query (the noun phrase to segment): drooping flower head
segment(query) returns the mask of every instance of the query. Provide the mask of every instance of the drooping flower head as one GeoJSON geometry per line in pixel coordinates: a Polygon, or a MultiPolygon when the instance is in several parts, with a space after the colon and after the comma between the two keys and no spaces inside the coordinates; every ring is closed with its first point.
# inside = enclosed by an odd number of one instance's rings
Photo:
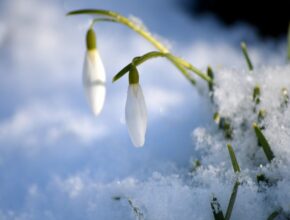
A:
{"type": "Polygon", "coordinates": [[[145,137],[147,125],[147,111],[145,101],[143,94],[142,89],[139,83],[139,76],[138,71],[135,65],[132,65],[131,69],[129,73],[129,84],[128,88],[126,105],[125,110],[125,117],[127,126],[131,140],[136,147],[142,147],[145,142],[145,137]]]}
{"type": "Polygon", "coordinates": [[[106,77],[104,66],[100,57],[98,50],[97,51],[96,36],[94,31],[91,27],[87,32],[86,41],[87,50],[86,52],[84,65],[83,76],[83,84],[86,95],[90,106],[92,111],[96,116],[99,115],[102,110],[104,104],[106,93],[106,89],[105,85],[106,77]]]}

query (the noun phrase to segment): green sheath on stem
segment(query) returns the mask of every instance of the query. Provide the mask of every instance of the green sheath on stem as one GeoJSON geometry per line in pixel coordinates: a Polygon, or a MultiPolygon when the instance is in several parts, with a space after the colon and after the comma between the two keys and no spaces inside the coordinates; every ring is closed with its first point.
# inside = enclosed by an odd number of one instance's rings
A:
{"type": "Polygon", "coordinates": [[[86,38],[86,42],[87,48],[88,50],[92,50],[96,49],[96,35],[93,29],[91,27],[87,32],[86,38]]]}
{"type": "Polygon", "coordinates": [[[135,65],[132,64],[131,67],[129,74],[129,84],[138,84],[139,82],[139,74],[137,69],[135,65]]]}

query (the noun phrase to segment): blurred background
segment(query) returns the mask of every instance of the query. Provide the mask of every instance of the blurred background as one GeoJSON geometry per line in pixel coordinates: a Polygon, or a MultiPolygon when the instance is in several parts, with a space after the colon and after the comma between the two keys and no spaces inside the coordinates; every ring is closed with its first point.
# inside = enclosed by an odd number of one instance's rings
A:
{"type": "MultiPolygon", "coordinates": [[[[66,17],[66,13],[71,10],[86,8],[110,9],[136,20],[140,19],[158,39],[170,47],[173,53],[186,59],[204,71],[209,63],[214,69],[223,68],[244,68],[245,64],[240,48],[240,42],[244,39],[248,44],[250,53],[255,64],[279,64],[286,53],[286,34],[289,17],[285,1],[278,1],[274,4],[263,1],[263,5],[258,1],[203,0],[198,1],[174,0],[122,0],[91,0],[81,1],[59,0],[0,0],[0,184],[0,219],[128,219],[126,208],[121,209],[110,200],[113,195],[126,192],[130,194],[141,189],[134,184],[147,182],[157,174],[164,176],[185,174],[190,167],[190,161],[199,158],[199,154],[195,149],[191,135],[194,128],[210,124],[212,111],[205,89],[206,84],[198,79],[198,87],[192,87],[174,67],[164,60],[160,59],[153,60],[140,67],[141,81],[148,109],[148,127],[145,146],[141,149],[134,148],[130,141],[124,120],[124,111],[127,89],[126,77],[113,85],[110,79],[134,57],[155,49],[150,44],[127,28],[116,24],[107,23],[97,24],[98,45],[107,73],[107,98],[102,114],[97,118],[92,115],[84,97],[81,78],[85,51],[85,34],[90,22],[91,16],[66,17]]],[[[173,210],[177,215],[183,211],[173,210]]]]}

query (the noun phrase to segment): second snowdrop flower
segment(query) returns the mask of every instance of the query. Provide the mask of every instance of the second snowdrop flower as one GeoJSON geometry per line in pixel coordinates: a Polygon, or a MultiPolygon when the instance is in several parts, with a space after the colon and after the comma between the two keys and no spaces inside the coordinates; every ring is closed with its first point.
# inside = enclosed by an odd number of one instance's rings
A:
{"type": "Polygon", "coordinates": [[[132,64],[131,69],[129,73],[129,84],[128,88],[126,105],[125,110],[125,117],[127,126],[131,140],[135,147],[142,147],[145,142],[145,137],[147,126],[147,111],[145,101],[143,94],[142,89],[139,83],[139,75],[136,66],[132,64]]]}
{"type": "Polygon", "coordinates": [[[92,110],[95,115],[99,115],[102,110],[104,104],[106,93],[106,89],[105,84],[106,78],[105,69],[96,46],[96,36],[94,30],[90,28],[87,33],[86,40],[87,48],[84,65],[83,76],[83,83],[85,92],[90,106],[92,110]]]}

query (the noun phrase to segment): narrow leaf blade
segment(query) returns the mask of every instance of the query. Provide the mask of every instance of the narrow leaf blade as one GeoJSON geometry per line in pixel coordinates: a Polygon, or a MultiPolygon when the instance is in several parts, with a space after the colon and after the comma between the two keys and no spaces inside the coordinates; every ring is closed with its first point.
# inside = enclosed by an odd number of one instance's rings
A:
{"type": "Polygon", "coordinates": [[[226,213],[225,220],[230,220],[230,219],[234,205],[237,195],[238,191],[239,183],[240,182],[236,181],[234,187],[233,187],[231,195],[228,206],[226,213]]]}
{"type": "Polygon", "coordinates": [[[271,149],[270,145],[264,135],[259,127],[255,122],[253,125],[253,127],[255,131],[256,136],[263,149],[264,152],[269,162],[271,162],[274,158],[275,157],[274,154],[271,149]]]}
{"type": "Polygon", "coordinates": [[[112,82],[114,82],[118,80],[122,77],[128,72],[130,71],[132,63],[131,65],[131,63],[126,66],[116,74],[113,78],[112,82]]]}
{"type": "Polygon", "coordinates": [[[229,143],[227,146],[231,160],[234,171],[236,173],[240,172],[240,168],[238,163],[233,149],[231,145],[229,143]]]}
{"type": "Polygon", "coordinates": [[[244,56],[246,60],[249,70],[251,71],[253,70],[253,66],[250,58],[248,53],[247,46],[245,42],[242,42],[241,44],[241,48],[244,56]]]}

